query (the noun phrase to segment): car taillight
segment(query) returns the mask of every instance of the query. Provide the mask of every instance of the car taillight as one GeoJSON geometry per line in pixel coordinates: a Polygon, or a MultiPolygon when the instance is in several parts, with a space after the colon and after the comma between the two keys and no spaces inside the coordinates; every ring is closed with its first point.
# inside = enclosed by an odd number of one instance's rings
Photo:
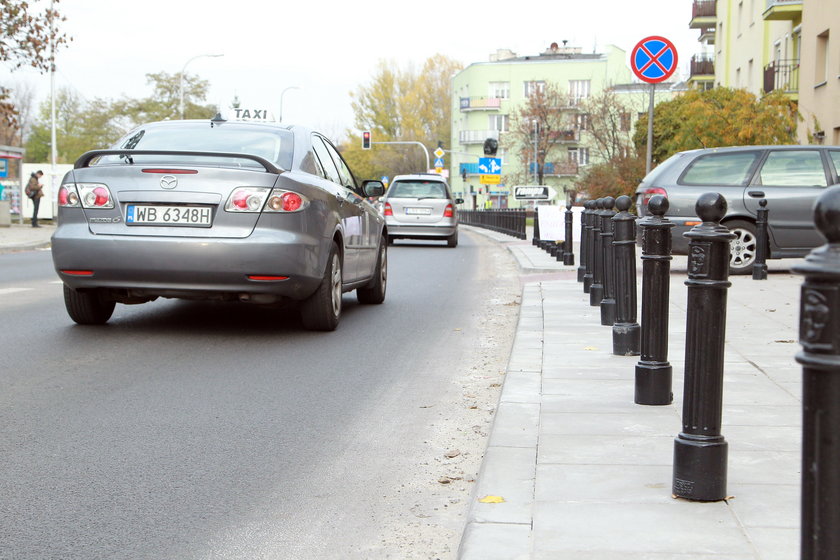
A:
{"type": "Polygon", "coordinates": [[[667,191],[662,188],[649,188],[639,195],[639,201],[642,205],[646,206],[651,198],[656,195],[662,195],[667,197],[667,191]]]}
{"type": "Polygon", "coordinates": [[[233,191],[225,205],[225,210],[229,212],[261,212],[270,189],[261,187],[240,187],[233,191]]]}
{"type": "Polygon", "coordinates": [[[444,217],[446,218],[450,218],[454,216],[454,207],[452,204],[448,204],[445,209],[444,213],[444,217]]]}
{"type": "Polygon", "coordinates": [[[60,207],[79,207],[80,203],[78,194],[74,185],[70,184],[68,185],[62,185],[58,194],[58,202],[60,207]]]}
{"type": "Polygon", "coordinates": [[[299,211],[307,207],[309,202],[307,198],[295,192],[288,191],[274,190],[268,200],[265,210],[273,212],[294,212],[299,211]]]}
{"type": "Polygon", "coordinates": [[[383,211],[383,215],[386,216],[393,216],[393,211],[391,205],[387,201],[384,205],[383,211]]]}
{"type": "Polygon", "coordinates": [[[76,187],[81,204],[84,208],[93,209],[110,209],[114,208],[114,202],[108,187],[103,184],[87,183],[77,183],[76,187]]]}

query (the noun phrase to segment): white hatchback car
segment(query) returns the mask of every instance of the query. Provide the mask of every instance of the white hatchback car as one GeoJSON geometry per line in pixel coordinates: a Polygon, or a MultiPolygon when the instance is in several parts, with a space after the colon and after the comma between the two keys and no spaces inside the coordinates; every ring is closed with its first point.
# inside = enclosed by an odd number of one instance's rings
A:
{"type": "Polygon", "coordinates": [[[443,177],[436,174],[397,175],[380,201],[382,213],[385,217],[389,243],[401,238],[446,240],[448,247],[456,247],[458,243],[458,224],[457,205],[463,203],[463,199],[453,197],[449,186],[443,177]]]}

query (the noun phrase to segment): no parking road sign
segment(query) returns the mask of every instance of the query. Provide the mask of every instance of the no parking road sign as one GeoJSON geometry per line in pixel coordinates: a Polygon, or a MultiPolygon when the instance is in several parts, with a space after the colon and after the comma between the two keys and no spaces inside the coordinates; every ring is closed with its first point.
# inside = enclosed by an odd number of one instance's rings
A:
{"type": "Polygon", "coordinates": [[[664,37],[656,36],[650,36],[640,41],[631,52],[630,63],[634,74],[642,81],[653,84],[667,80],[675,71],[677,67],[678,57],[677,51],[673,43],[664,37]]]}

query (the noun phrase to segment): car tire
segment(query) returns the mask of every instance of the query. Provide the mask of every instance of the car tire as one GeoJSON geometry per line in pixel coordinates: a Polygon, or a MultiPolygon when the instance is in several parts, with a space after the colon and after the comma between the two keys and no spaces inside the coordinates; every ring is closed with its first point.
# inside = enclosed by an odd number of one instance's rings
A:
{"type": "Polygon", "coordinates": [[[740,220],[732,220],[723,224],[731,230],[736,236],[730,243],[730,258],[729,271],[730,275],[745,275],[752,274],[753,266],[756,257],[757,243],[756,226],[751,222],[740,220]]]}
{"type": "Polygon", "coordinates": [[[389,246],[394,244],[395,240],[395,238],[394,237],[389,235],[388,237],[387,235],[387,243],[389,246]]]}
{"type": "Polygon", "coordinates": [[[78,324],[83,325],[98,325],[105,324],[111,317],[115,308],[116,303],[111,300],[106,300],[102,298],[100,292],[96,290],[76,290],[71,288],[65,284],[63,287],[65,304],[66,309],[71,319],[78,324]]]}
{"type": "Polygon", "coordinates": [[[384,302],[387,288],[387,253],[386,242],[384,237],[380,242],[376,266],[374,270],[374,276],[369,285],[357,289],[357,298],[360,303],[365,304],[380,304],[384,302]]]}
{"type": "Polygon", "coordinates": [[[457,247],[458,243],[458,231],[456,230],[453,234],[447,237],[447,245],[448,247],[453,248],[457,247]]]}
{"type": "Polygon", "coordinates": [[[336,329],[340,321],[342,304],[342,274],[341,261],[336,243],[333,241],[322,282],[314,293],[301,304],[301,316],[304,327],[309,330],[324,331],[332,331],[336,329]]]}

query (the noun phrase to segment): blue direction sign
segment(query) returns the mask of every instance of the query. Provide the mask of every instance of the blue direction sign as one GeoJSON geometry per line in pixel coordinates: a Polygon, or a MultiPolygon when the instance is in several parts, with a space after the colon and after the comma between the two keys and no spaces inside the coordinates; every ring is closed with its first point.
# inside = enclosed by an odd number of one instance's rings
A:
{"type": "Polygon", "coordinates": [[[656,36],[650,36],[640,41],[631,52],[630,60],[631,68],[636,76],[641,80],[648,83],[658,83],[666,80],[676,71],[678,60],[678,53],[673,43],[664,37],[656,36]]]}
{"type": "Polygon", "coordinates": [[[434,167],[436,168],[440,168],[444,167],[444,162],[442,158],[436,158],[434,162],[434,167]]]}
{"type": "Polygon", "coordinates": [[[478,167],[480,174],[489,175],[500,175],[502,167],[501,166],[501,158],[479,158],[479,163],[478,167]]]}

